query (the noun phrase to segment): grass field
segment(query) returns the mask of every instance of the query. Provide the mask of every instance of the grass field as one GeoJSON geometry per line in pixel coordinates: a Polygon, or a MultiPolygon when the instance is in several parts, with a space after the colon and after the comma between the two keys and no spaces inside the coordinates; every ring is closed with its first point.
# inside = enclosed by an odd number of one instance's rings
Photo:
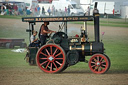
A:
{"type": "MultiPolygon", "coordinates": [[[[113,19],[115,20],[109,19],[102,19],[104,18],[100,19],[100,25],[102,26],[115,27],[123,27],[128,28],[128,20],[126,21],[122,19],[113,19]]],[[[71,22],[74,24],[83,24],[83,22],[71,22]]],[[[87,22],[88,25],[94,25],[94,23],[92,22],[87,22]]]]}

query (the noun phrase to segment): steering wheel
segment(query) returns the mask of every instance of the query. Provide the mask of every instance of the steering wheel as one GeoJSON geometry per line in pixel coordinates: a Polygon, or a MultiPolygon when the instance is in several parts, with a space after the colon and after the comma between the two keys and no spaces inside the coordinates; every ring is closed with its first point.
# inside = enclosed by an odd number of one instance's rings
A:
{"type": "Polygon", "coordinates": [[[52,37],[52,39],[56,38],[57,37],[61,37],[59,38],[64,39],[68,38],[67,34],[63,32],[59,32],[55,33],[52,37]]]}

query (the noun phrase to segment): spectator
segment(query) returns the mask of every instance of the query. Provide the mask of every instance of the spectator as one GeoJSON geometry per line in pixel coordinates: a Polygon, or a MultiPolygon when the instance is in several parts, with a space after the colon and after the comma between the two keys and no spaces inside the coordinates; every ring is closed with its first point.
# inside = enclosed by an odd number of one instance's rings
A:
{"type": "Polygon", "coordinates": [[[11,4],[8,5],[9,15],[12,15],[12,8],[11,4]]]}
{"type": "Polygon", "coordinates": [[[113,9],[113,16],[115,16],[115,9],[113,9]]]}
{"type": "Polygon", "coordinates": [[[68,6],[68,17],[70,14],[70,6],[68,6]]]}
{"type": "Polygon", "coordinates": [[[67,16],[67,8],[65,6],[65,16],[67,16]]]}
{"type": "Polygon", "coordinates": [[[90,7],[88,5],[88,12],[87,10],[88,13],[88,17],[90,14],[90,7]]]}
{"type": "Polygon", "coordinates": [[[37,14],[40,15],[40,8],[38,4],[37,9],[37,14]]]}
{"type": "Polygon", "coordinates": [[[21,7],[21,14],[24,15],[25,14],[25,10],[23,4],[21,7]]]}
{"type": "Polygon", "coordinates": [[[14,4],[13,8],[14,10],[14,15],[18,15],[17,11],[18,9],[17,5],[14,4]]]}
{"type": "Polygon", "coordinates": [[[19,5],[18,9],[18,13],[20,14],[17,15],[22,15],[22,9],[19,5]]]}
{"type": "Polygon", "coordinates": [[[47,11],[50,17],[51,11],[50,6],[47,11]]]}
{"type": "Polygon", "coordinates": [[[5,15],[6,13],[6,6],[3,4],[1,7],[1,15],[5,15]]]}
{"type": "Polygon", "coordinates": [[[45,10],[43,6],[42,9],[42,14],[45,15],[45,10]]]}
{"type": "Polygon", "coordinates": [[[52,14],[54,17],[55,13],[55,8],[53,4],[52,9],[52,14]]]}
{"type": "Polygon", "coordinates": [[[6,12],[7,16],[9,13],[9,6],[10,5],[6,4],[6,10],[7,14],[6,12]]]}
{"type": "Polygon", "coordinates": [[[28,7],[26,7],[26,14],[29,15],[31,14],[31,10],[30,12],[31,8],[29,11],[28,7]]]}
{"type": "Polygon", "coordinates": [[[31,9],[32,15],[33,16],[34,16],[35,10],[34,6],[32,4],[30,11],[31,9]]]}
{"type": "Polygon", "coordinates": [[[35,8],[35,11],[34,16],[37,16],[37,11],[38,13],[37,9],[37,5],[35,8]]]}

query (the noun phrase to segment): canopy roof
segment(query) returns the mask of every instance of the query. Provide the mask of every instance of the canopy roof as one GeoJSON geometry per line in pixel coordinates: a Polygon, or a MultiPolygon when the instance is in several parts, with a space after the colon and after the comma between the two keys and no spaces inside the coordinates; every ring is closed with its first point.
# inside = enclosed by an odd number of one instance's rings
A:
{"type": "Polygon", "coordinates": [[[64,22],[77,21],[93,21],[93,16],[64,16],[62,17],[23,17],[22,20],[24,22],[47,22],[45,21],[52,22],[64,22]]]}

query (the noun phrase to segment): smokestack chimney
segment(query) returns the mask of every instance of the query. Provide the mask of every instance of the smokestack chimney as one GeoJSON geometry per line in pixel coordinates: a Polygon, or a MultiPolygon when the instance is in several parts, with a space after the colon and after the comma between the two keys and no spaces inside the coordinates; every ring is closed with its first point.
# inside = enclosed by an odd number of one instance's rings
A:
{"type": "Polygon", "coordinates": [[[95,2],[94,11],[93,9],[94,22],[94,29],[95,33],[94,31],[95,35],[95,42],[100,42],[100,34],[99,21],[99,12],[97,8],[97,4],[99,3],[95,2]]]}

